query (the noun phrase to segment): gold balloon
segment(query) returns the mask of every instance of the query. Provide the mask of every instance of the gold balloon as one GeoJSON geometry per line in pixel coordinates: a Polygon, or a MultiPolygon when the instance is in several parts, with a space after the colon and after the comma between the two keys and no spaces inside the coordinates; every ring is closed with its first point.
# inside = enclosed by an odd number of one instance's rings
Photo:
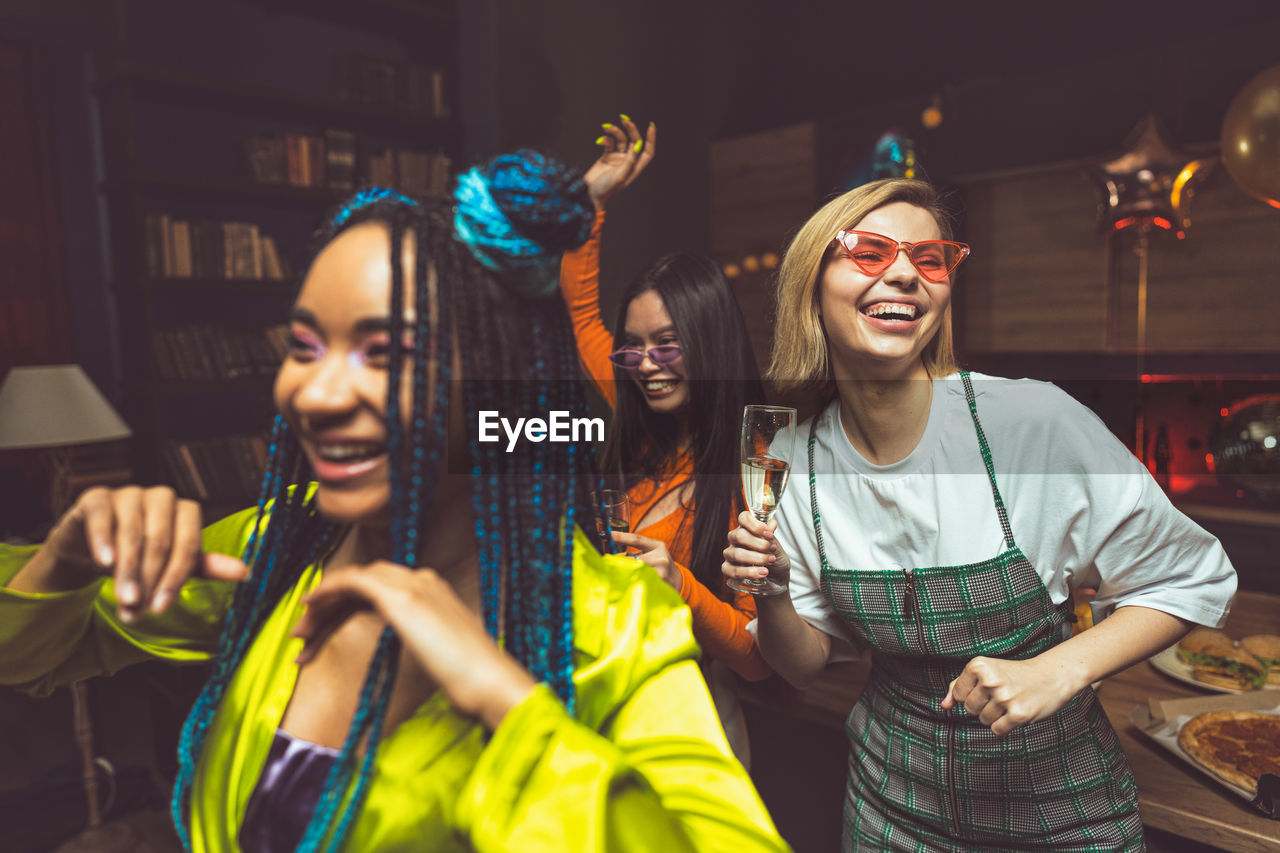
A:
{"type": "Polygon", "coordinates": [[[1274,207],[1280,207],[1280,64],[1268,69],[1249,81],[1234,98],[1227,110],[1222,128],[1221,145],[1223,163],[1234,180],[1241,189],[1274,207]]]}

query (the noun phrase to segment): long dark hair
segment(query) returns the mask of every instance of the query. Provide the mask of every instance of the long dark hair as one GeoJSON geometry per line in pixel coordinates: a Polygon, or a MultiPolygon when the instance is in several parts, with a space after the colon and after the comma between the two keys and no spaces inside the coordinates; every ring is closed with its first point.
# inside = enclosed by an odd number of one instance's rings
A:
{"type": "MultiPolygon", "coordinates": [[[[680,414],[688,426],[694,478],[694,509],[691,573],[717,595],[724,589],[719,570],[729,516],[742,510],[739,439],[744,404],[764,402],[763,388],[741,310],[717,263],[702,254],[678,253],[662,257],[638,275],[623,293],[614,330],[614,349],[624,345],[627,309],[635,298],[651,290],[658,294],[675,327],[689,389],[688,409],[680,414]]],[[[653,412],[625,370],[614,366],[617,404],[604,454],[604,470],[607,476],[620,478],[625,489],[646,479],[658,481],[678,448],[678,416],[653,412]]]]}
{"type": "MultiPolygon", "coordinates": [[[[431,355],[452,353],[454,336],[462,337],[463,404],[469,415],[483,409],[583,410],[572,339],[572,333],[559,300],[545,298],[561,251],[586,241],[593,211],[581,175],[532,152],[519,152],[461,176],[456,208],[440,200],[415,201],[384,189],[362,192],[337,211],[317,236],[321,248],[358,223],[379,222],[390,230],[391,280],[387,426],[392,468],[392,560],[414,568],[447,452],[452,358],[431,355]],[[416,313],[412,353],[403,353],[406,284],[401,251],[408,234],[416,241],[413,290],[416,313]],[[402,411],[398,392],[406,354],[411,357],[413,394],[407,418],[402,411]],[[435,385],[434,399],[428,399],[429,378],[435,385]]],[[[523,442],[510,454],[496,443],[480,443],[467,418],[483,617],[492,636],[502,631],[505,649],[574,709],[572,571],[575,518],[590,517],[582,481],[591,465],[574,443],[523,442]]],[[[338,541],[343,529],[322,517],[307,492],[310,472],[295,436],[281,416],[277,418],[254,531],[244,552],[253,578],[236,589],[211,675],[183,727],[172,809],[180,837],[189,848],[190,790],[209,726],[234,674],[271,611],[305,570],[338,541]]],[[[380,638],[348,733],[298,850],[339,849],[361,806],[395,678],[400,642],[389,628],[380,638]],[[367,737],[364,757],[358,758],[358,746],[367,737]]]]}

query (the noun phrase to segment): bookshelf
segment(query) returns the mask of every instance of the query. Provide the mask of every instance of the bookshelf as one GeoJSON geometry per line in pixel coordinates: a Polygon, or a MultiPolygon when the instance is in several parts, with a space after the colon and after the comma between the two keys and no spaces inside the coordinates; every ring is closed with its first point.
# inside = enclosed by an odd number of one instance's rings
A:
{"type": "Polygon", "coordinates": [[[445,191],[452,164],[459,159],[463,129],[457,116],[457,16],[449,0],[183,0],[113,0],[103,5],[93,89],[98,103],[103,155],[100,187],[110,243],[110,283],[115,298],[124,412],[135,432],[131,464],[142,482],[163,482],[204,503],[209,520],[253,502],[265,452],[264,435],[274,414],[270,385],[284,345],[280,332],[314,228],[332,206],[373,181],[415,194],[445,191]]]}
{"type": "Polygon", "coordinates": [[[159,102],[166,102],[269,118],[287,114],[300,122],[331,123],[366,132],[390,132],[398,134],[427,134],[438,135],[457,132],[460,125],[450,119],[392,105],[363,103],[329,97],[300,94],[286,90],[221,79],[211,75],[188,72],[178,68],[140,63],[123,62],[106,69],[99,91],[105,92],[118,87],[128,88],[140,96],[159,102]]]}
{"type": "Polygon", "coordinates": [[[206,202],[249,202],[254,204],[311,207],[334,204],[349,195],[349,191],[326,188],[265,183],[242,177],[223,178],[191,173],[140,170],[134,173],[120,175],[102,182],[101,189],[107,193],[126,192],[140,190],[159,195],[173,195],[206,202]]]}

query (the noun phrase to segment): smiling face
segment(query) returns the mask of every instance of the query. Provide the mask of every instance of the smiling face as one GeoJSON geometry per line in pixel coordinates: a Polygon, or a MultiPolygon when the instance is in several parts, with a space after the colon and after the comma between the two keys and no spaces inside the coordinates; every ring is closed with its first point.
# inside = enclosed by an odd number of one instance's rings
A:
{"type": "MultiPolygon", "coordinates": [[[[844,246],[834,242],[818,278],[819,308],[826,333],[834,378],[894,379],[923,378],[928,375],[921,355],[943,324],[951,293],[950,278],[940,284],[927,281],[912,265],[905,252],[900,252],[886,271],[874,276],[862,273],[844,246]]],[[[938,223],[929,211],[905,202],[896,202],[877,208],[847,228],[883,235],[899,242],[917,242],[942,238],[938,223]]]]}
{"type": "MultiPolygon", "coordinates": [[[[389,230],[381,223],[366,223],[346,230],[322,250],[309,271],[291,315],[290,350],[278,374],[274,391],[277,408],[293,429],[320,485],[316,494],[319,509],[326,517],[345,523],[387,520],[391,492],[386,410],[390,339],[388,312],[391,274],[389,230]]],[[[406,232],[403,257],[406,306],[413,305],[413,235],[406,232]]],[[[402,411],[409,412],[411,362],[406,354],[402,386],[402,411]]],[[[406,308],[406,326],[412,323],[411,308],[406,308]]]]}
{"type": "MultiPolygon", "coordinates": [[[[628,304],[624,326],[623,347],[644,352],[656,346],[680,343],[673,323],[657,291],[650,289],[638,295],[628,304]]],[[[688,404],[690,392],[682,358],[665,365],[655,364],[646,354],[639,367],[626,372],[639,389],[651,410],[664,414],[673,414],[688,404]]]]}

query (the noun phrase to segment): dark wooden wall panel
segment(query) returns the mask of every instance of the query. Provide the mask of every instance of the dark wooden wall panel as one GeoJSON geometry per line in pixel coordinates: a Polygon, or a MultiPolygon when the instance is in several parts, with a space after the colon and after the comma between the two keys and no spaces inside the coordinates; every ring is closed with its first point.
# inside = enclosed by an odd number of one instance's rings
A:
{"type": "MultiPolygon", "coordinates": [[[[1098,352],[1138,348],[1139,265],[1135,230],[1099,237],[1095,227],[1096,195],[1092,183],[1078,167],[1068,166],[967,183],[964,188],[966,218],[964,238],[975,248],[961,278],[961,337],[965,351],[1098,352]]],[[[1161,229],[1149,234],[1146,350],[1157,352],[1214,352],[1280,350],[1280,211],[1258,202],[1239,190],[1220,166],[1200,186],[1191,208],[1192,224],[1184,241],[1161,229]]]]}
{"type": "Polygon", "coordinates": [[[962,339],[967,352],[999,350],[1068,351],[1100,349],[1105,343],[1107,253],[1106,240],[1095,233],[1096,196],[1086,176],[1075,168],[1058,168],[1016,177],[974,182],[964,187],[966,222],[962,237],[974,247],[959,284],[963,289],[962,339]]]}
{"type": "MultiPolygon", "coordinates": [[[[712,254],[722,265],[741,264],[743,258],[772,252],[781,257],[791,236],[816,209],[814,125],[804,124],[712,143],[711,150],[711,220],[712,254]]],[[[773,328],[773,295],[776,270],[747,271],[730,281],[743,312],[761,372],[767,367],[773,328]]]]}
{"type": "MultiPolygon", "coordinates": [[[[1220,165],[1202,185],[1191,205],[1191,226],[1181,242],[1168,232],[1153,232],[1149,242],[1147,348],[1158,351],[1183,351],[1280,350],[1280,212],[1241,192],[1220,165]]],[[[1127,232],[1117,241],[1120,303],[1117,320],[1118,346],[1136,347],[1138,263],[1132,249],[1136,238],[1127,232]]]]}

